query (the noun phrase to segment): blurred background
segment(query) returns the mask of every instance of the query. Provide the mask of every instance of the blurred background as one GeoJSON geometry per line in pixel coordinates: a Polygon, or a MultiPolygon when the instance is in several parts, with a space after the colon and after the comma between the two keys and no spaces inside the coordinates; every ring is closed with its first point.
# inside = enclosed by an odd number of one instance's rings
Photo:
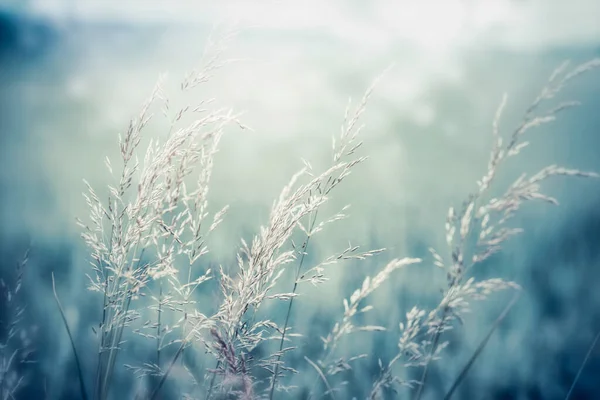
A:
{"type": "MultiPolygon", "coordinates": [[[[71,348],[52,298],[51,271],[57,276],[57,287],[87,371],[93,371],[95,344],[91,326],[96,323],[102,298],[87,290],[88,254],[74,218],[87,216],[82,178],[99,188],[109,183],[103,157],[118,155],[117,135],[124,132],[163,72],[174,105],[216,97],[220,103],[245,112],[242,119],[253,131],[228,130],[216,158],[209,203],[214,211],[229,203],[230,212],[209,243],[211,263],[232,263],[242,237],[249,238],[267,219],[272,202],[304,159],[324,166],[331,156],[331,135],[338,134],[349,97],[357,102],[375,77],[394,62],[375,90],[366,110],[362,154],[370,156],[333,195],[333,208],[351,203],[350,217],[327,228],[311,245],[315,259],[345,247],[349,241],[370,248],[386,247],[388,251],[363,263],[349,263],[327,270],[331,280],[318,289],[302,288],[291,325],[306,336],[289,360],[297,369],[311,371],[302,356],[312,356],[319,335],[325,335],[343,312],[342,299],[394,257],[423,257],[425,262],[394,275],[370,301],[376,307],[365,322],[389,327],[389,332],[357,334],[339,350],[374,355],[363,361],[348,390],[363,399],[377,372],[377,356],[388,361],[395,353],[399,321],[412,305],[435,306],[446,278],[434,265],[426,249],[431,246],[446,256],[444,224],[449,205],[459,206],[485,172],[491,146],[492,119],[505,92],[509,100],[499,129],[508,136],[555,68],[568,58],[574,65],[600,56],[600,2],[593,0],[473,0],[272,1],[0,0],[0,276],[8,283],[15,281],[15,266],[30,245],[21,298],[27,307],[23,324],[28,327],[36,363],[22,366],[28,378],[18,398],[78,398],[71,348]],[[241,31],[226,50],[226,58],[236,58],[190,99],[175,90],[186,72],[198,66],[208,37],[215,23],[237,21],[241,31]]],[[[479,276],[515,280],[525,292],[483,352],[454,398],[473,399],[564,399],[600,326],[600,180],[558,179],[547,182],[543,191],[559,198],[560,207],[539,203],[522,208],[514,222],[526,231],[506,244],[502,252],[480,266],[479,276]]],[[[531,145],[501,171],[492,192],[500,195],[521,172],[532,173],[550,164],[600,172],[600,71],[593,71],[574,82],[550,107],[564,100],[580,100],[583,105],[562,115],[556,123],[530,132],[531,145]]],[[[425,398],[440,399],[511,296],[502,293],[478,305],[450,337],[454,340],[432,372],[425,398]]],[[[594,349],[571,398],[599,399],[600,346],[594,349]]],[[[134,365],[152,345],[133,335],[120,361],[134,365]]],[[[138,381],[123,369],[116,384],[125,393],[134,390],[138,381]]],[[[156,127],[145,132],[152,138],[167,134],[156,127]]],[[[298,378],[290,381],[300,386],[310,383],[298,378]]],[[[2,304],[0,318],[9,314],[2,304]]],[[[270,316],[283,321],[283,312],[270,316]]],[[[300,397],[300,390],[286,396],[300,397]]]]}

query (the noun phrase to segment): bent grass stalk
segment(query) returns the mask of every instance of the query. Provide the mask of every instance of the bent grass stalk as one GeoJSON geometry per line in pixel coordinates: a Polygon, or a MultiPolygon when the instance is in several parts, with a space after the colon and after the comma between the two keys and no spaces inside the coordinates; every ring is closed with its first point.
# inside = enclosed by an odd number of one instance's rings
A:
{"type": "MultiPolygon", "coordinates": [[[[448,288],[443,300],[444,304],[441,312],[440,323],[435,323],[428,357],[424,360],[423,369],[415,396],[415,400],[420,400],[427,380],[430,364],[438,350],[440,337],[444,330],[452,328],[448,324],[448,313],[452,311],[451,301],[444,300],[453,292],[459,291],[466,273],[476,264],[481,262],[500,250],[500,245],[508,238],[522,232],[522,229],[511,229],[501,226],[513,216],[523,202],[531,200],[541,200],[557,206],[557,200],[540,192],[540,183],[550,177],[559,176],[598,177],[596,173],[564,168],[554,165],[544,168],[528,179],[525,174],[521,175],[508,189],[502,198],[493,198],[486,203],[481,200],[497,173],[498,168],[507,158],[518,155],[529,143],[519,142],[523,135],[533,128],[545,125],[554,121],[560,112],[581,105],[573,101],[562,102],[545,114],[535,115],[543,102],[554,98],[573,79],[600,66],[600,59],[596,59],[575,67],[571,72],[565,73],[568,63],[564,63],[553,72],[546,85],[527,110],[521,122],[512,133],[508,144],[504,147],[498,126],[507,98],[505,94],[492,124],[492,132],[494,141],[487,172],[478,183],[479,189],[476,193],[470,195],[464,203],[464,210],[456,217],[454,210],[450,208],[446,229],[447,233],[447,243],[451,251],[452,265],[448,271],[448,288]],[[464,263],[469,255],[465,240],[472,230],[474,221],[480,222],[481,231],[477,243],[478,248],[471,250],[472,258],[466,267],[464,263]],[[491,213],[501,214],[496,224],[489,224],[491,213]],[[458,240],[454,238],[457,227],[460,233],[458,240]]],[[[443,260],[434,252],[437,261],[443,268],[443,260]]]]}
{"type": "Polygon", "coordinates": [[[82,399],[86,400],[88,399],[85,384],[82,367],[72,334],[70,329],[62,306],[57,293],[55,284],[54,273],[51,273],[53,294],[68,336],[75,360],[79,381],[80,390],[82,399]]]}

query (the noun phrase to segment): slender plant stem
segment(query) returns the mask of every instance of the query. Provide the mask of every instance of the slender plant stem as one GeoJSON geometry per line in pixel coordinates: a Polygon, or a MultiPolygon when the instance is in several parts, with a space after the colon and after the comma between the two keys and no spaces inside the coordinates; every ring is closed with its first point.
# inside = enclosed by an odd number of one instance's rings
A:
{"type": "Polygon", "coordinates": [[[581,365],[571,386],[565,398],[565,400],[569,400],[573,392],[577,382],[579,379],[584,368],[587,363],[592,352],[595,347],[597,342],[600,338],[600,331],[598,331],[591,345],[588,350],[586,355],[581,365]]]}
{"type": "MultiPolygon", "coordinates": [[[[428,359],[426,361],[417,390],[415,397],[415,400],[420,400],[422,395],[428,374],[431,361],[437,349],[442,332],[442,326],[444,325],[444,321],[450,309],[450,308],[447,304],[443,309],[440,323],[433,335],[432,345],[428,359]]],[[[459,285],[466,273],[474,264],[470,264],[459,273],[458,276],[452,279],[449,289],[459,285]]],[[[461,253],[465,253],[464,246],[464,239],[460,242],[459,248],[461,253]]],[[[481,192],[471,200],[474,205],[477,199],[481,194],[481,192]]]]}
{"type": "Polygon", "coordinates": [[[161,378],[148,400],[154,400],[158,394],[165,382],[172,369],[181,355],[182,355],[184,350],[186,346],[189,342],[192,337],[195,330],[196,326],[195,326],[182,341],[180,346],[170,363],[168,367],[163,374],[161,378]]]}
{"type": "Polygon", "coordinates": [[[66,329],[73,352],[75,360],[78,373],[80,388],[82,399],[86,400],[88,399],[83,376],[82,368],[70,328],[69,327],[64,311],[59,299],[56,291],[54,274],[52,271],[51,275],[52,279],[52,285],[54,297],[60,312],[64,325],[66,329]]]}
{"type": "MultiPolygon", "coordinates": [[[[116,334],[112,333],[113,339],[109,351],[109,356],[107,364],[102,391],[105,398],[112,378],[114,367],[118,353],[118,347],[121,341],[125,326],[127,313],[129,310],[132,298],[132,293],[130,292],[129,285],[123,290],[123,296],[120,309],[123,310],[122,322],[120,324],[116,329],[116,334]],[[116,335],[116,341],[114,339],[116,335]]],[[[142,248],[136,264],[135,269],[139,269],[141,262],[146,248],[142,248]]],[[[137,253],[139,242],[133,252],[132,264],[136,254],[137,253]]],[[[132,266],[130,263],[130,269],[132,266]]]]}
{"type": "Polygon", "coordinates": [[[437,348],[441,334],[441,327],[446,316],[449,310],[449,306],[445,306],[442,313],[441,324],[437,327],[433,337],[432,346],[429,356],[424,367],[415,397],[416,400],[420,400],[422,395],[426,380],[428,376],[430,361],[434,354],[437,348]]]}
{"type": "Polygon", "coordinates": [[[96,370],[96,378],[95,383],[94,398],[99,398],[98,390],[99,390],[102,372],[102,362],[103,346],[105,338],[105,329],[107,310],[108,304],[107,302],[108,298],[107,294],[108,282],[108,278],[105,273],[104,289],[102,319],[99,335],[100,334],[98,345],[98,356],[96,370]]]}
{"type": "Polygon", "coordinates": [[[376,382],[369,396],[369,400],[376,400],[378,394],[382,387],[384,383],[384,379],[385,375],[390,373],[395,363],[402,357],[403,353],[399,352],[388,364],[382,372],[381,372],[380,377],[376,382]]]}
{"type": "MultiPolygon", "coordinates": [[[[281,358],[287,329],[290,317],[294,299],[292,296],[289,301],[285,320],[282,332],[277,358],[269,395],[269,400],[273,399],[276,382],[279,371],[279,362],[281,358]]],[[[318,209],[314,212],[314,217],[310,222],[307,236],[302,248],[302,254],[296,273],[292,293],[295,294],[297,289],[299,279],[311,237],[312,230],[316,221],[318,213],[318,209]]]]}
{"type": "Polygon", "coordinates": [[[493,334],[508,314],[520,297],[520,292],[517,292],[495,321],[487,334],[481,342],[467,363],[463,368],[455,380],[445,396],[443,400],[449,400],[468,372],[487,344],[493,334]]]}
{"type": "Polygon", "coordinates": [[[317,364],[308,358],[308,357],[304,356],[304,358],[315,370],[326,386],[328,390],[328,392],[332,398],[335,398],[333,389],[329,383],[325,375],[321,370],[317,364]]]}
{"type": "MultiPolygon", "coordinates": [[[[100,334],[98,346],[98,356],[96,370],[96,377],[94,391],[94,399],[99,399],[101,393],[99,392],[101,387],[100,384],[102,375],[103,351],[104,341],[105,343],[106,330],[107,310],[109,297],[108,292],[109,282],[106,267],[100,258],[98,262],[104,278],[103,304],[102,315],[102,319],[100,329],[100,334]]],[[[109,240],[109,253],[112,252],[114,231],[114,225],[112,225],[109,240]]]]}
{"type": "Polygon", "coordinates": [[[161,345],[161,321],[162,307],[161,309],[162,303],[162,295],[163,291],[162,282],[160,282],[159,297],[158,302],[159,302],[158,306],[157,325],[157,366],[160,366],[160,357],[161,353],[160,349],[161,345]]]}
{"type": "MultiPolygon", "coordinates": [[[[214,372],[212,375],[212,376],[208,390],[205,399],[208,400],[210,399],[216,378],[216,372],[214,372]]],[[[218,369],[220,365],[220,360],[218,360],[215,367],[215,371],[218,369]]]]}
{"type": "Polygon", "coordinates": [[[170,372],[178,359],[181,355],[186,344],[186,341],[184,341],[179,348],[164,374],[162,376],[160,380],[149,398],[149,400],[153,400],[155,399],[167,378],[170,372]]]}

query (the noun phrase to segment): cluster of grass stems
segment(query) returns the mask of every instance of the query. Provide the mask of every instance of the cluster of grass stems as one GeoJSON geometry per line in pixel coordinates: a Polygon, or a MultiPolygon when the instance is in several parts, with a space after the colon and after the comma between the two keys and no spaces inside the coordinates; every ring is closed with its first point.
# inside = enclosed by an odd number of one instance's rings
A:
{"type": "MultiPolygon", "coordinates": [[[[293,340],[301,335],[289,326],[300,288],[305,284],[322,285],[331,266],[349,260],[365,260],[386,249],[362,250],[354,244],[315,263],[306,257],[315,238],[327,226],[347,217],[347,205],[335,214],[323,216],[324,207],[339,187],[367,158],[361,155],[362,118],[377,80],[355,106],[349,103],[339,134],[334,134],[330,164],[322,170],[315,170],[307,160],[285,186],[271,208],[269,218],[249,243],[242,239],[234,266],[207,268],[207,239],[226,216],[227,206],[210,215],[207,201],[214,158],[223,132],[231,126],[248,129],[233,110],[213,108],[214,99],[206,99],[173,111],[160,80],[139,114],[119,138],[120,158],[116,163],[106,157],[106,166],[114,182],[109,187],[105,202],[89,184],[84,195],[90,212],[87,221],[78,220],[91,255],[90,290],[98,292],[103,318],[93,329],[97,339],[96,369],[92,380],[82,365],[56,290],[54,294],[75,354],[81,398],[99,400],[118,397],[111,389],[122,366],[146,382],[146,389],[137,398],[155,400],[166,393],[165,384],[182,370],[189,372],[189,391],[180,395],[190,399],[282,399],[299,394],[282,383],[297,372],[286,363],[287,354],[296,351],[293,340]],[[154,342],[155,355],[139,365],[124,365],[118,360],[128,337],[136,334],[154,342]],[[139,149],[143,130],[153,117],[151,110],[158,105],[172,126],[164,141],[151,140],[140,162],[139,149]],[[203,348],[206,362],[215,367],[197,371],[185,361],[185,352],[203,348]],[[260,307],[269,302],[284,302],[285,318],[279,321],[267,319],[260,307]],[[212,308],[196,302],[199,290],[214,287],[218,306],[212,308]],[[280,282],[280,277],[294,277],[290,282],[280,282]]],[[[327,336],[320,338],[323,345],[319,359],[304,358],[311,381],[306,398],[338,398],[344,394],[344,377],[359,363],[368,362],[372,355],[339,353],[339,344],[344,337],[362,331],[381,333],[386,327],[355,325],[358,315],[373,310],[368,298],[401,269],[428,262],[448,277],[436,308],[411,308],[394,331],[385,333],[397,337],[397,352],[385,362],[378,358],[379,371],[374,378],[368,399],[378,399],[405,386],[415,400],[419,400],[427,390],[430,366],[443,357],[447,333],[473,304],[499,291],[511,290],[516,293],[448,390],[445,398],[450,398],[516,300],[521,289],[517,283],[498,278],[475,280],[472,269],[501,249],[503,242],[523,231],[510,222],[523,203],[538,201],[557,205],[557,200],[540,192],[542,182],[556,176],[597,177],[597,174],[551,165],[532,175],[521,174],[498,198],[488,194],[500,167],[524,150],[530,130],[553,122],[561,112],[579,105],[571,101],[546,107],[569,82],[600,64],[599,59],[568,69],[568,62],[559,67],[525,113],[520,124],[508,134],[501,134],[500,119],[507,100],[504,96],[492,125],[493,144],[486,169],[474,190],[458,208],[450,207],[445,224],[446,246],[441,249],[430,248],[431,259],[395,258],[362,282],[349,298],[342,300],[343,312],[327,336]]],[[[179,89],[184,92],[198,89],[228,62],[221,57],[231,33],[209,43],[202,66],[185,77],[179,89]]],[[[20,383],[5,377],[14,356],[7,361],[0,346],[0,392],[3,400],[12,398],[20,383]]]]}

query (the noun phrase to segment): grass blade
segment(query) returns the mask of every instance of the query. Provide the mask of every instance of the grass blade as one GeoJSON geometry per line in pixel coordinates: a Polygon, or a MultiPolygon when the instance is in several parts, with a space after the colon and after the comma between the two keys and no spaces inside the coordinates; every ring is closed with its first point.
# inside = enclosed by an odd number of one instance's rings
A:
{"type": "Polygon", "coordinates": [[[332,388],[329,383],[326,377],[322,371],[317,364],[308,358],[308,357],[304,356],[304,359],[316,370],[318,374],[321,378],[326,386],[331,397],[331,398],[335,399],[334,393],[332,388]]]}
{"type": "Polygon", "coordinates": [[[517,292],[498,317],[483,340],[481,342],[469,360],[453,383],[451,387],[445,396],[443,400],[449,400],[452,396],[457,387],[458,387],[467,374],[471,367],[479,356],[495,331],[506,317],[518,300],[520,296],[520,292],[517,292]]]}
{"type": "Polygon", "coordinates": [[[598,331],[581,365],[571,386],[565,398],[565,400],[569,400],[569,399],[584,368],[587,363],[592,352],[597,342],[600,338],[600,331],[598,331]]]}
{"type": "Polygon", "coordinates": [[[78,374],[82,399],[86,400],[88,399],[83,376],[82,369],[80,361],[75,345],[72,334],[70,329],[65,315],[64,310],[61,304],[56,291],[54,274],[52,271],[51,275],[52,279],[52,285],[54,297],[58,307],[65,327],[67,332],[74,355],[76,363],[78,374]]]}

